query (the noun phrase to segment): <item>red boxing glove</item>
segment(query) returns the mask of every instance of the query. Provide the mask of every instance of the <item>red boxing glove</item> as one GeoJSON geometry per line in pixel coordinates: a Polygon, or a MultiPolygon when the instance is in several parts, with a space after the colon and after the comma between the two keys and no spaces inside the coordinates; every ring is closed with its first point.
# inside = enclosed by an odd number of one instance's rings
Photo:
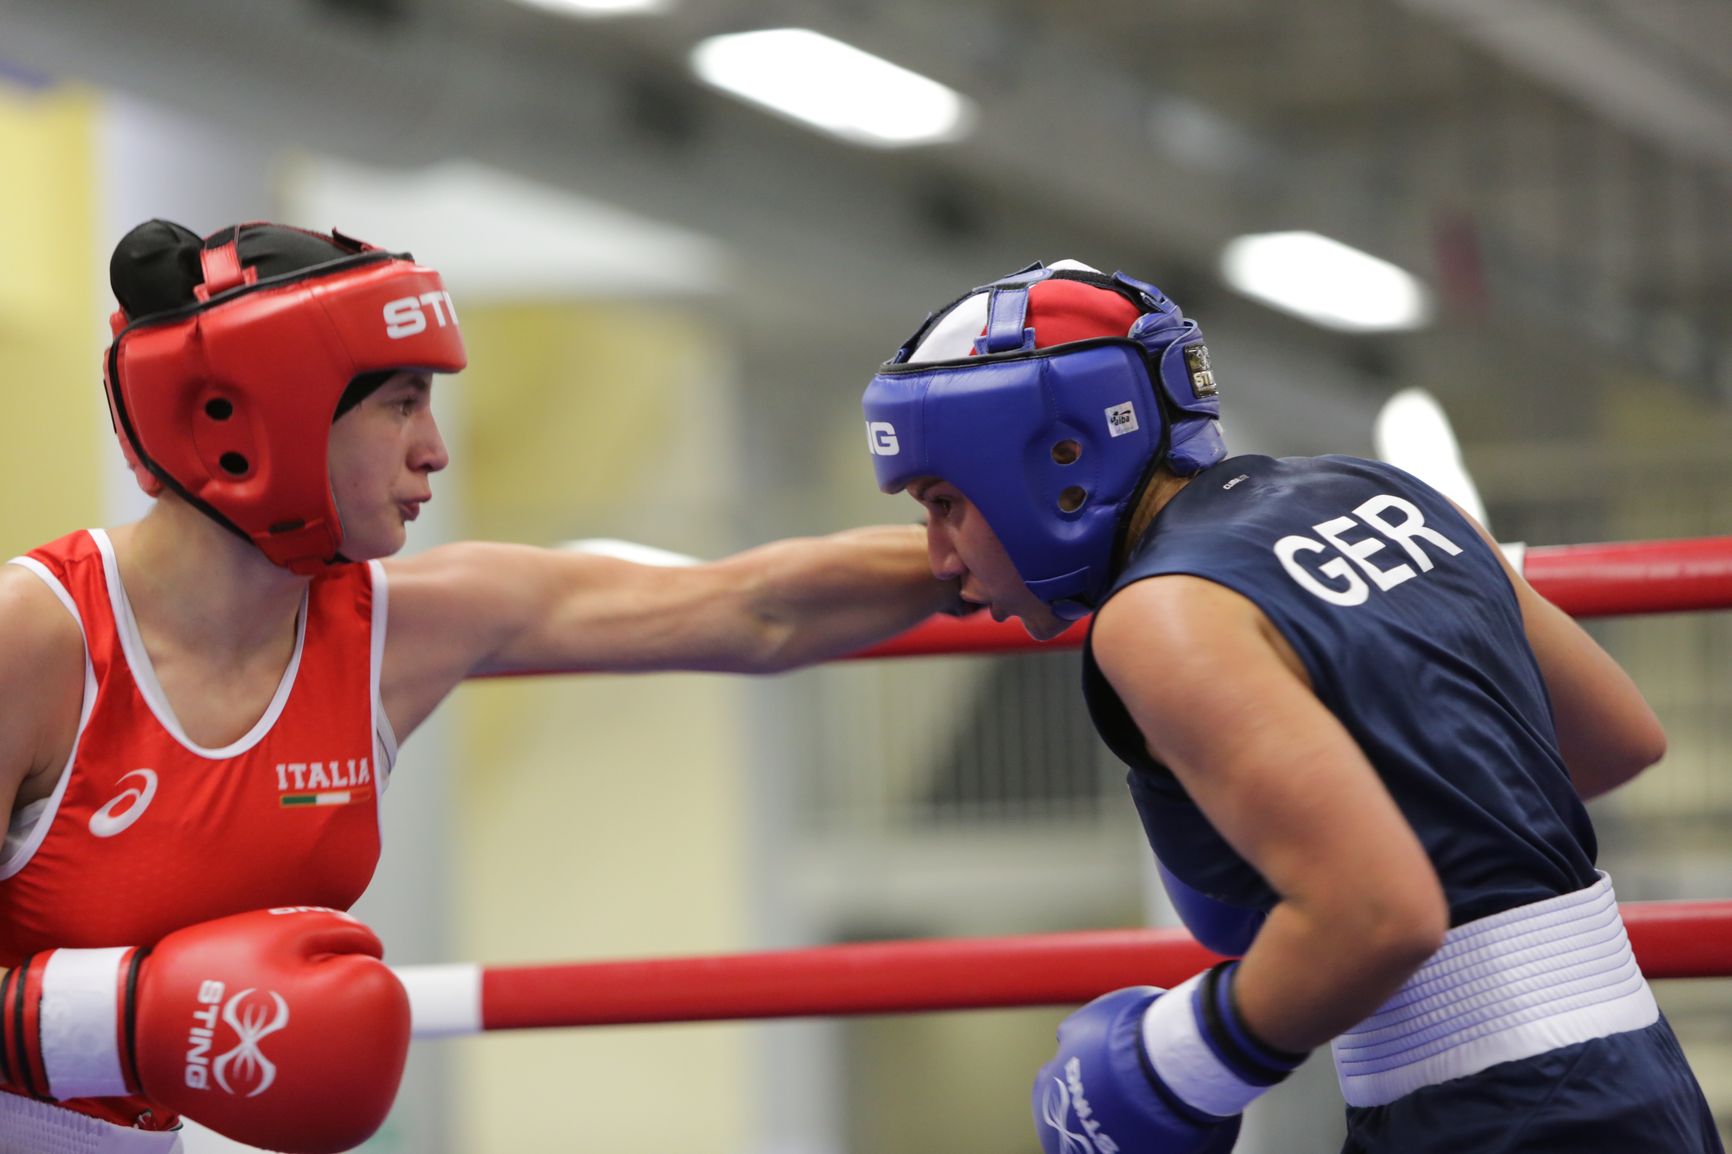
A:
{"type": "Polygon", "coordinates": [[[104,1097],[138,1094],[241,1142],[293,1154],[331,1154],[357,1146],[377,1129],[388,1113],[403,1072],[410,1032],[409,1000],[396,976],[381,963],[382,945],[372,931],[346,914],[322,908],[288,908],[235,915],[176,931],[150,949],[53,950],[32,957],[0,979],[0,1074],[10,1085],[47,1098],[104,1097]]]}

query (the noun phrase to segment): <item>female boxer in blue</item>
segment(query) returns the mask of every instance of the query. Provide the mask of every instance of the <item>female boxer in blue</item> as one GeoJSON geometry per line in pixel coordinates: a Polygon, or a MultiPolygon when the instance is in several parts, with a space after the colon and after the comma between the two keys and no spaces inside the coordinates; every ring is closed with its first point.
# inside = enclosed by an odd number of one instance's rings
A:
{"type": "Polygon", "coordinates": [[[1348,1107],[1349,1153],[1720,1152],[1705,1099],[1633,958],[1582,800],[1618,786],[1661,757],[1665,735],[1635,686],[1583,630],[1533,591],[1474,522],[1426,484],[1386,464],[1344,457],[1229,457],[1219,429],[1217,389],[1200,329],[1152,285],[1068,263],[1029,269],[967,294],[931,317],[867,386],[863,408],[880,488],[909,491],[926,509],[933,573],[962,580],[962,595],[1046,638],[1093,611],[1083,688],[1102,739],[1130,766],[1130,789],[1181,916],[1204,945],[1237,957],[1169,991],[1138,987],[1108,994],[1071,1015],[1033,1089],[1034,1120],[1047,1154],[1228,1151],[1246,1105],[1329,1042],[1348,1107]]]}

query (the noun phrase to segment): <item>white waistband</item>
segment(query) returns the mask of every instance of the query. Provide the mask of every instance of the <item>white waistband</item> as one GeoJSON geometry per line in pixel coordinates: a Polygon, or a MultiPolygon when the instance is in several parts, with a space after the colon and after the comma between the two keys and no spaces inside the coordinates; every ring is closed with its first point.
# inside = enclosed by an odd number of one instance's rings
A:
{"type": "Polygon", "coordinates": [[[58,1105],[7,1093],[0,1093],[0,1154],[182,1154],[179,1131],[148,1131],[123,1127],[78,1113],[58,1105]]]}
{"type": "Polygon", "coordinates": [[[1632,953],[1608,875],[1600,873],[1598,882],[1581,890],[1489,916],[1450,930],[1442,947],[1374,1015],[1334,1040],[1332,1048],[1343,1096],[1350,1106],[1380,1106],[1418,1089],[1582,1041],[1646,1027],[1658,1020],[1658,1007],[1632,953]]]}

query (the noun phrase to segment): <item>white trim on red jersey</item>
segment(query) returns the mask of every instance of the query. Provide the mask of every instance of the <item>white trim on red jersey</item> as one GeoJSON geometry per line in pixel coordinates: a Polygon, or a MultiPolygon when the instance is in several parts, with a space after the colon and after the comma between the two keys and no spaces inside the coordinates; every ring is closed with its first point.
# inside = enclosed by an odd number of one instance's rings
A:
{"type": "Polygon", "coordinates": [[[382,799],[390,781],[398,751],[396,734],[383,705],[381,684],[388,616],[388,583],[385,569],[378,560],[368,561],[371,588],[370,681],[372,704],[374,759],[377,797],[375,805],[381,851],[385,841],[382,799]]]}
{"type": "Polygon", "coordinates": [[[20,556],[8,561],[29,571],[43,581],[78,625],[84,647],[84,686],[78,726],[73,743],[54,790],[48,798],[14,810],[9,821],[4,852],[0,854],[0,880],[12,877],[27,865],[45,836],[67,787],[82,738],[96,703],[97,685],[84,624],[76,604],[70,594],[52,572],[34,558],[20,556]]]}
{"type": "Polygon", "coordinates": [[[307,612],[307,598],[304,592],[297,614],[295,644],[289,661],[270,702],[262,715],[247,732],[229,745],[214,749],[198,745],[184,732],[157,678],[153,664],[145,647],[121,579],[112,543],[103,529],[88,530],[102,557],[112,614],[123,655],[142,698],[166,733],[187,750],[206,759],[219,760],[235,757],[253,748],[271,731],[286,704],[295,683],[304,647],[307,612]]]}

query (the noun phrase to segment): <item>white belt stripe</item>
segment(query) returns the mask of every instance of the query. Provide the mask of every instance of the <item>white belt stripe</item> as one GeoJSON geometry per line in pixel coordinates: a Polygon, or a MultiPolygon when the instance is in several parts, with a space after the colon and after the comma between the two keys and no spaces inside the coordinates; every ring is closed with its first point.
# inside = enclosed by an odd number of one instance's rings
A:
{"type": "Polygon", "coordinates": [[[12,1094],[0,1094],[0,1154],[183,1154],[179,1131],[148,1131],[123,1127],[75,1112],[53,1103],[37,1101],[12,1094]]]}
{"type": "Polygon", "coordinates": [[[1344,1094],[1351,1105],[1379,1105],[1418,1088],[1565,1045],[1653,1024],[1659,1013],[1630,948],[1609,879],[1603,873],[1593,886],[1476,921],[1450,931],[1444,946],[1373,1016],[1335,1040],[1332,1047],[1344,1094]]]}

